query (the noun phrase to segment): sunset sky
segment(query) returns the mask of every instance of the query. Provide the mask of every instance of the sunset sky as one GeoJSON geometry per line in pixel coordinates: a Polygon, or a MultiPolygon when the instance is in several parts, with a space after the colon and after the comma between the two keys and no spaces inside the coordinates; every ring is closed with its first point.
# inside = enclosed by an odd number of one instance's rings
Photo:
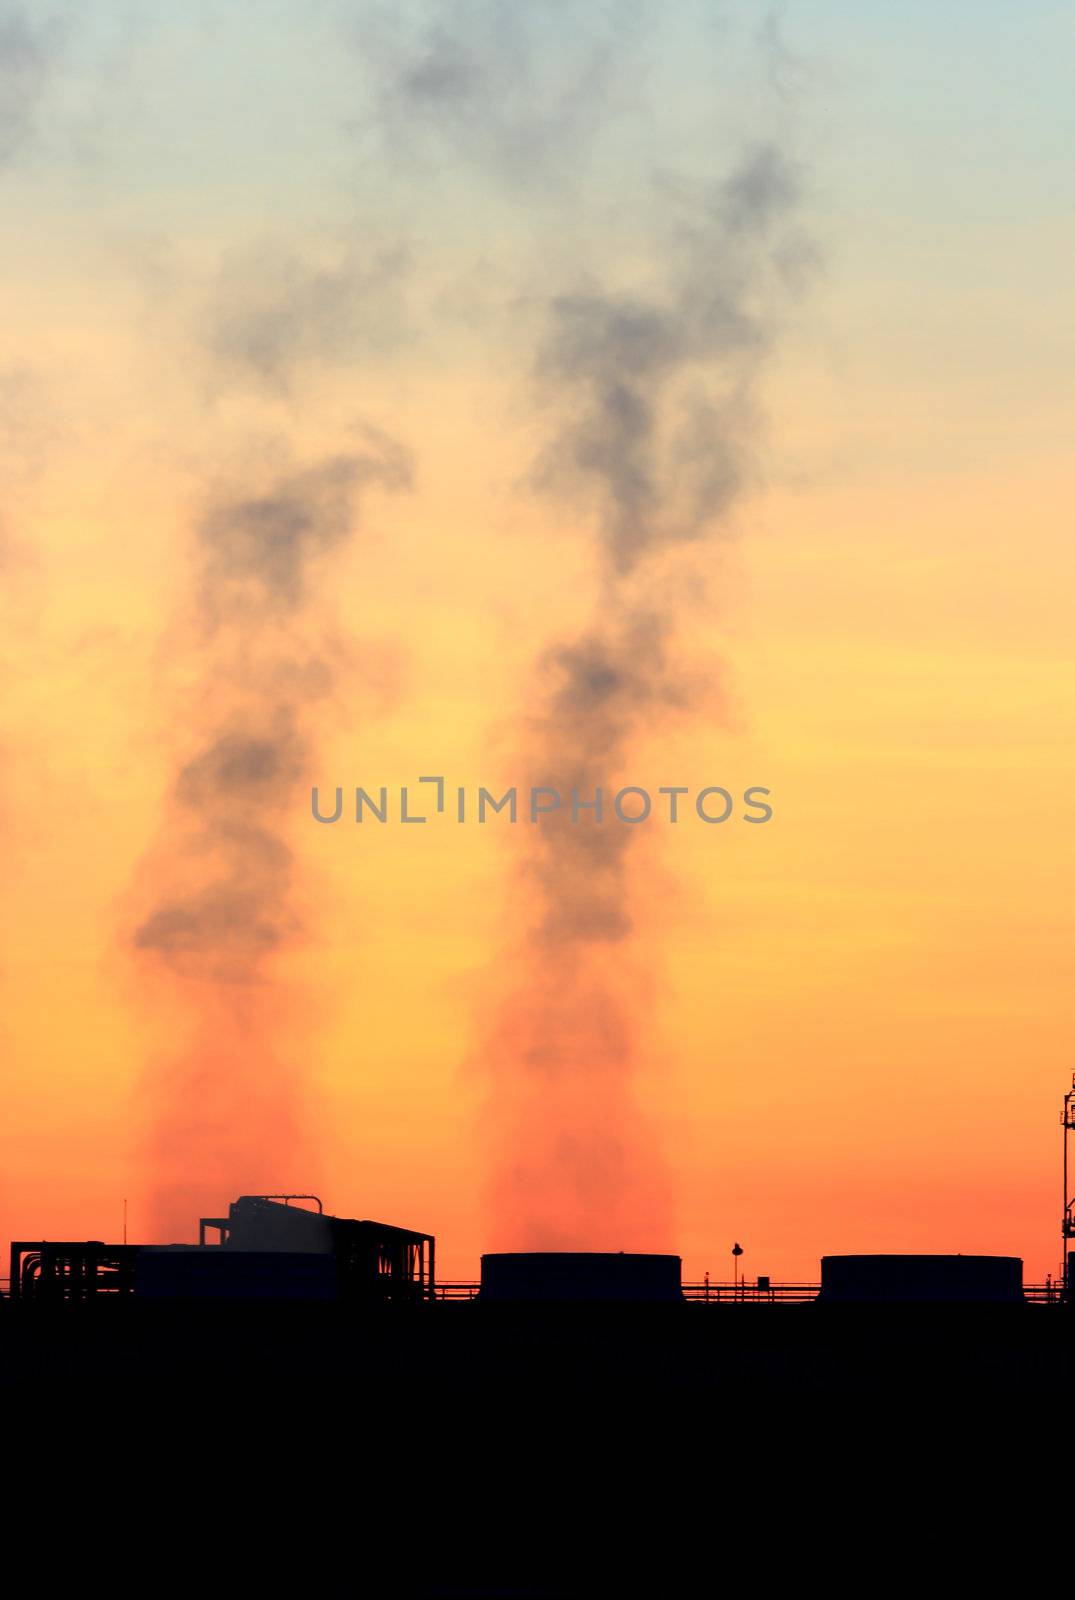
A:
{"type": "Polygon", "coordinates": [[[247,0],[168,7],[0,2],[0,151],[6,312],[0,349],[1,819],[7,841],[0,975],[4,1084],[0,1238],[119,1238],[127,1199],[131,1239],[188,1238],[241,1191],[316,1190],[329,1211],[433,1231],[443,1278],[475,1277],[483,1248],[674,1250],[689,1277],[730,1277],[734,1239],[747,1275],[813,1281],[821,1254],[870,1250],[1017,1253],[1036,1282],[1059,1262],[1060,1102],[1074,1065],[1070,464],[1073,201],[1070,7],[1050,4],[653,3],[247,0]],[[582,835],[506,819],[355,825],[350,796],[431,776],[499,794],[578,775],[608,785],[768,788],[774,817],[763,826],[659,820],[582,835]],[[311,820],[311,786],[346,792],[338,825],[311,820]]]}

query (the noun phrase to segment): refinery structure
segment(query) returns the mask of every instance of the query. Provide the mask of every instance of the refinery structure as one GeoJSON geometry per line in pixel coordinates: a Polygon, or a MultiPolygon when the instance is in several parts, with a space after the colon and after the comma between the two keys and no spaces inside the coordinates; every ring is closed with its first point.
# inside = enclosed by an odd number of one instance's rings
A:
{"type": "Polygon", "coordinates": [[[398,1226],[325,1214],[320,1198],[307,1194],[245,1195],[232,1202],[226,1215],[199,1219],[198,1244],[111,1244],[100,1241],[13,1240],[6,1296],[11,1303],[59,1304],[130,1300],[161,1303],[240,1302],[329,1302],[351,1306],[431,1306],[469,1301],[481,1305],[752,1305],[1070,1306],[1074,1298],[1075,1164],[1068,1146],[1075,1129],[1075,1076],[1062,1109],[1061,1269],[1043,1284],[1024,1284],[1021,1259],[1009,1256],[876,1254],[822,1256],[817,1283],[781,1285],[765,1277],[729,1284],[684,1282],[678,1255],[598,1252],[510,1252],[483,1255],[478,1283],[437,1282],[434,1235],[398,1226]]]}

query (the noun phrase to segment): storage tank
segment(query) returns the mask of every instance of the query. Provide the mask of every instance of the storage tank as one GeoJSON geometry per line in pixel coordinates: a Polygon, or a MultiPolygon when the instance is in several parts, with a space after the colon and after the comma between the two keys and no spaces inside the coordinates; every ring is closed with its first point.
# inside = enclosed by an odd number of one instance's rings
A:
{"type": "Polygon", "coordinates": [[[673,1255],[582,1252],[514,1252],[482,1255],[481,1262],[481,1283],[479,1299],[483,1301],[670,1302],[682,1301],[680,1257],[673,1255]]]}
{"type": "Polygon", "coordinates": [[[1023,1303],[1022,1259],[1008,1256],[883,1254],[824,1256],[821,1261],[821,1288],[818,1300],[823,1303],[917,1303],[950,1304],[1023,1303]]]}

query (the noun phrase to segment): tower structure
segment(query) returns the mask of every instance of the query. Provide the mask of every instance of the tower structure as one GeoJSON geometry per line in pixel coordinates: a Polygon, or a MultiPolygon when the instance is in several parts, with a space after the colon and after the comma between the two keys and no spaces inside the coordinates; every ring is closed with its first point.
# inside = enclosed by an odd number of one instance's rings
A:
{"type": "Polygon", "coordinates": [[[1062,1225],[1062,1289],[1066,1302],[1075,1299],[1073,1276],[1075,1272],[1075,1255],[1072,1251],[1072,1242],[1075,1238],[1075,1196],[1072,1192],[1071,1164],[1069,1158],[1069,1136],[1075,1132],[1075,1074],[1073,1074],[1072,1087],[1064,1097],[1062,1119],[1063,1141],[1063,1202],[1062,1225]]]}

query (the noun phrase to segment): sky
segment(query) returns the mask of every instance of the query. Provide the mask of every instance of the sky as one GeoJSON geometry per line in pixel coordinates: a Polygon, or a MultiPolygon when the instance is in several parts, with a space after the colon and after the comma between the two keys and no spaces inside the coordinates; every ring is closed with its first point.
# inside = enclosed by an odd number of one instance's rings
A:
{"type": "Polygon", "coordinates": [[[735,1240],[745,1274],[812,1282],[821,1254],[868,1250],[1017,1253],[1038,1282],[1059,1260],[1060,1102],[1072,1070],[1071,724],[1067,425],[1072,407],[1070,7],[788,4],[442,3],[20,4],[0,2],[0,164],[6,316],[0,350],[0,819],[6,838],[0,978],[4,1113],[0,1238],[120,1237],[178,1240],[243,1191],[316,1191],[330,1210],[435,1232],[440,1275],[471,1279],[486,1248],[662,1249],[682,1254],[686,1277],[729,1277],[735,1240]],[[528,820],[531,785],[688,788],[681,822],[528,820]],[[520,819],[474,817],[478,788],[520,790],[520,819]],[[737,797],[728,823],[706,825],[691,807],[706,786],[737,797]],[[353,822],[354,787],[389,791],[391,820],[353,822]],[[750,785],[768,789],[772,819],[752,827],[737,800],[750,785]],[[338,824],[313,821],[312,786],[346,797],[338,824]],[[399,821],[400,786],[429,821],[399,821]]]}

